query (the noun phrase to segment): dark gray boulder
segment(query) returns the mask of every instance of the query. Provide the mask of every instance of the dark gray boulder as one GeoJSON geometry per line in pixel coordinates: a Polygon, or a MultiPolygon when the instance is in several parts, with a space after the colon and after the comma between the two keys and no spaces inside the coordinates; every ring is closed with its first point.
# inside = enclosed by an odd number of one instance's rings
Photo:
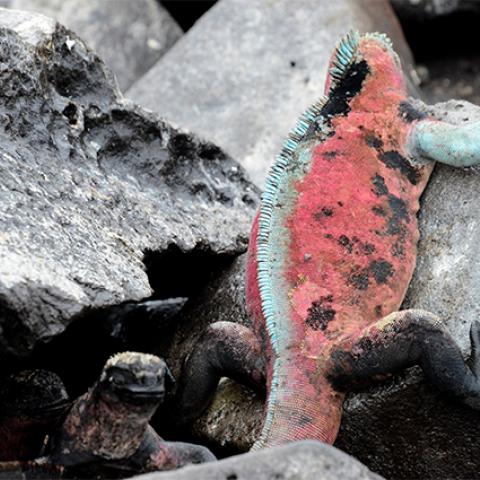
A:
{"type": "Polygon", "coordinates": [[[355,28],[363,32],[379,30],[391,36],[397,51],[401,54],[407,72],[411,71],[411,56],[396,18],[388,1],[360,2],[353,0],[318,1],[314,0],[277,0],[273,2],[262,0],[222,0],[209,10],[181,40],[143,77],[130,88],[127,96],[147,108],[159,112],[169,120],[192,129],[226,149],[245,167],[257,185],[262,185],[266,174],[286,135],[302,112],[322,95],[328,63],[335,44],[349,29],[355,28]]]}
{"type": "MultiPolygon", "coordinates": [[[[478,477],[478,461],[480,413],[451,401],[426,382],[420,370],[413,368],[363,392],[350,394],[345,404],[340,433],[336,445],[385,477],[395,479],[469,479],[478,477]]],[[[469,354],[470,344],[468,332],[471,322],[479,319],[478,290],[480,283],[479,259],[480,255],[480,215],[477,204],[480,197],[479,171],[455,169],[437,164],[421,203],[420,223],[421,239],[419,245],[417,268],[402,308],[423,308],[438,314],[465,354],[469,354]]],[[[248,450],[260,431],[263,417],[263,397],[231,381],[223,381],[209,410],[193,424],[192,430],[200,441],[207,441],[228,452],[248,450]]],[[[204,326],[215,320],[234,320],[249,326],[250,322],[244,309],[244,256],[241,256],[217,281],[210,284],[203,294],[187,304],[181,325],[174,339],[170,355],[175,369],[179,373],[181,361],[204,326]]],[[[427,109],[437,117],[456,124],[480,120],[480,108],[466,102],[452,101],[427,109]]]]}
{"type": "Polygon", "coordinates": [[[217,462],[183,468],[175,472],[155,473],[134,477],[137,480],[281,480],[382,480],[379,476],[371,472],[359,462],[335,448],[315,441],[302,441],[283,446],[241,455],[217,462]]]}
{"type": "Polygon", "coordinates": [[[245,250],[251,221],[257,200],[257,192],[238,165],[217,147],[187,132],[178,130],[123,98],[101,60],[74,34],[43,15],[1,9],[0,17],[0,213],[0,355],[21,356],[28,354],[35,346],[61,333],[72,320],[94,309],[150,297],[153,284],[158,298],[183,297],[183,292],[203,283],[207,273],[245,250]],[[144,262],[145,254],[148,259],[148,273],[144,262]]]}
{"type": "Polygon", "coordinates": [[[99,54],[109,68],[114,72],[122,91],[126,91],[130,85],[143,75],[182,35],[182,30],[166,10],[155,0],[8,0],[4,6],[14,9],[32,11],[54,18],[60,23],[72,30],[85,41],[87,45],[99,54]]]}

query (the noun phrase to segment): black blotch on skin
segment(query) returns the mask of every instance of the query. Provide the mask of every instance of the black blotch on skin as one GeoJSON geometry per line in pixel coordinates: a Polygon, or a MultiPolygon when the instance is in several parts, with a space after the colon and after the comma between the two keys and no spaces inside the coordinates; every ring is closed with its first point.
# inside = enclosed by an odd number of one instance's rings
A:
{"type": "Polygon", "coordinates": [[[380,205],[376,205],[372,207],[372,211],[377,215],[380,216],[385,217],[387,214],[386,210],[381,206],[380,205]]]}
{"type": "Polygon", "coordinates": [[[404,254],[405,253],[404,248],[401,241],[398,241],[394,243],[391,248],[391,252],[394,257],[402,257],[404,254]]]}
{"type": "Polygon", "coordinates": [[[391,216],[388,221],[388,225],[387,232],[390,235],[397,235],[405,233],[405,229],[402,223],[404,221],[409,222],[410,220],[406,203],[401,199],[389,193],[388,198],[388,202],[391,212],[391,216]]]}
{"type": "Polygon", "coordinates": [[[349,101],[361,91],[363,82],[370,71],[370,70],[366,61],[362,59],[362,61],[351,64],[342,79],[332,90],[327,101],[321,110],[321,116],[330,124],[332,117],[339,115],[347,115],[350,110],[349,101]]]}
{"type": "Polygon", "coordinates": [[[416,120],[420,120],[424,119],[427,115],[425,113],[421,112],[415,109],[409,102],[405,101],[400,103],[399,108],[399,115],[406,123],[410,123],[416,120]]]}
{"type": "Polygon", "coordinates": [[[409,219],[408,210],[405,201],[399,198],[392,194],[388,195],[388,202],[393,214],[400,219],[408,221],[409,219]]]}
{"type": "Polygon", "coordinates": [[[333,235],[331,234],[326,234],[325,233],[324,238],[331,239],[333,238],[333,235]]]}
{"type": "Polygon", "coordinates": [[[376,138],[373,134],[369,134],[365,137],[365,141],[367,145],[376,149],[379,150],[383,147],[383,141],[377,137],[376,138]]]}
{"type": "Polygon", "coordinates": [[[328,207],[323,207],[321,210],[324,215],[328,217],[331,217],[333,214],[333,209],[328,207]]]}
{"type": "Polygon", "coordinates": [[[376,251],[375,246],[372,244],[367,242],[363,243],[358,237],[354,236],[353,235],[352,240],[352,241],[358,249],[354,252],[357,254],[362,254],[369,255],[376,251]]]}
{"type": "Polygon", "coordinates": [[[359,290],[367,290],[369,286],[369,273],[368,269],[362,269],[362,270],[352,273],[348,279],[348,283],[354,287],[359,290]]]}
{"type": "Polygon", "coordinates": [[[374,186],[374,190],[373,191],[376,196],[378,196],[387,195],[389,192],[384,179],[381,175],[376,174],[374,178],[373,176],[372,182],[374,186]]]}
{"type": "Polygon", "coordinates": [[[382,305],[376,305],[375,308],[375,313],[376,317],[381,317],[383,316],[382,311],[382,305]]]}
{"type": "Polygon", "coordinates": [[[312,417],[305,414],[302,414],[298,420],[297,419],[297,423],[299,426],[303,426],[312,424],[313,420],[312,417]]]}
{"type": "Polygon", "coordinates": [[[329,152],[325,152],[323,155],[326,159],[330,160],[336,157],[338,153],[337,151],[327,151],[329,152]]]}
{"type": "Polygon", "coordinates": [[[334,213],[334,211],[332,208],[328,207],[322,207],[321,209],[313,214],[314,219],[318,221],[319,221],[325,217],[332,217],[334,213]]]}
{"type": "Polygon", "coordinates": [[[339,201],[337,202],[338,206],[343,207],[344,203],[343,205],[343,202],[339,201]]]}
{"type": "Polygon", "coordinates": [[[335,318],[336,311],[332,307],[333,295],[329,295],[325,297],[321,297],[318,301],[312,302],[311,306],[308,310],[308,316],[306,320],[307,325],[314,330],[320,330],[324,331],[327,327],[330,322],[335,318]]]}
{"type": "Polygon", "coordinates": [[[341,235],[338,240],[338,243],[342,246],[350,253],[352,253],[353,247],[353,245],[349,238],[345,235],[341,235]]]}
{"type": "Polygon", "coordinates": [[[375,252],[376,250],[374,245],[370,243],[366,243],[364,244],[363,245],[363,250],[366,255],[369,255],[375,252]]]}
{"type": "Polygon", "coordinates": [[[377,284],[383,284],[387,283],[388,279],[394,274],[394,270],[392,264],[385,260],[376,260],[371,262],[369,266],[369,270],[372,274],[377,284]]]}
{"type": "Polygon", "coordinates": [[[406,158],[401,155],[397,151],[391,150],[379,154],[378,157],[388,168],[395,169],[399,171],[408,179],[411,184],[416,185],[419,179],[419,175],[417,171],[409,162],[406,158]]]}

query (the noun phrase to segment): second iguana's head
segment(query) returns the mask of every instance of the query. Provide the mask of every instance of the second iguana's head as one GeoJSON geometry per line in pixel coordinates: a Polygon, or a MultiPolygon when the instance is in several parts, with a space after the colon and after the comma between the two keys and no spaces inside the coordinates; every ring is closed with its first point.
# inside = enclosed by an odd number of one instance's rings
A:
{"type": "Polygon", "coordinates": [[[154,355],[135,352],[124,352],[111,357],[106,363],[96,387],[97,391],[110,402],[125,404],[131,408],[148,410],[156,408],[164,399],[166,386],[171,376],[165,361],[154,355]]]}

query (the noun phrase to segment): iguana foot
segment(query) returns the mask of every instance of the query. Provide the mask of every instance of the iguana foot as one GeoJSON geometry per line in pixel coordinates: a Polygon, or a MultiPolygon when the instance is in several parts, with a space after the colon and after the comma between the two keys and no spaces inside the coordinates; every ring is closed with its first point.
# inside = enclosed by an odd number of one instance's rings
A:
{"type": "Polygon", "coordinates": [[[422,120],[416,124],[412,130],[409,141],[409,148],[412,155],[425,158],[456,167],[468,167],[480,164],[480,122],[471,123],[459,125],[454,125],[444,122],[433,120],[422,120]]]}
{"type": "Polygon", "coordinates": [[[259,342],[252,331],[246,327],[232,322],[217,322],[210,325],[197,342],[185,363],[175,401],[175,420],[178,425],[188,423],[201,415],[208,406],[212,399],[219,381],[223,375],[254,388],[263,390],[265,386],[265,367],[259,342]]]}
{"type": "Polygon", "coordinates": [[[364,329],[358,335],[347,337],[332,353],[329,368],[329,378],[336,389],[343,390],[356,383],[363,382],[377,375],[389,374],[417,364],[421,366],[427,379],[441,390],[453,395],[475,409],[480,409],[480,333],[480,324],[476,323],[471,327],[472,355],[470,361],[465,362],[459,347],[435,315],[421,310],[407,310],[393,313],[364,329]]]}

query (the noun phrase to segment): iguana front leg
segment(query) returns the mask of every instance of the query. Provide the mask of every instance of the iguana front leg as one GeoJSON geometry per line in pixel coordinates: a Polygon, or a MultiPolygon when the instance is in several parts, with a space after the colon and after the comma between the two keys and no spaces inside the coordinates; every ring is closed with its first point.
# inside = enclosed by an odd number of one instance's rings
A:
{"type": "Polygon", "coordinates": [[[329,377],[335,388],[342,390],[354,383],[362,382],[375,376],[394,372],[417,364],[421,366],[427,379],[441,390],[454,396],[475,409],[480,409],[480,323],[476,322],[471,326],[471,358],[465,362],[458,346],[436,316],[423,310],[407,310],[392,313],[361,331],[358,335],[347,338],[331,353],[329,369],[329,377]]]}
{"type": "Polygon", "coordinates": [[[196,343],[185,363],[175,401],[175,421],[182,423],[188,423],[201,415],[211,402],[220,378],[225,376],[256,389],[264,390],[265,386],[265,365],[259,341],[251,330],[244,326],[231,322],[217,322],[210,325],[196,343]]]}

